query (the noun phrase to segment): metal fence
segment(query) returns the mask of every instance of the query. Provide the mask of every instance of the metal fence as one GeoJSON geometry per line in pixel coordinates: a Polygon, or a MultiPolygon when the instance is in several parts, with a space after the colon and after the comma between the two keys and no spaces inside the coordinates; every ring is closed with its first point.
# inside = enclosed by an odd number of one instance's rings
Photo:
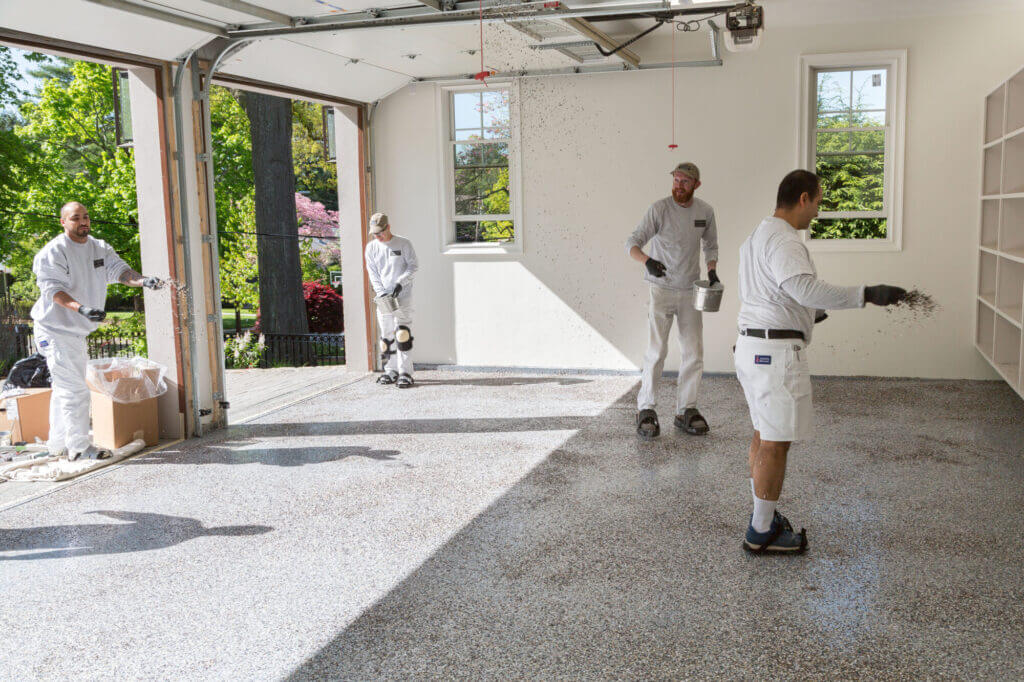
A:
{"type": "MultiPolygon", "coordinates": [[[[265,346],[259,361],[259,368],[309,366],[332,366],[345,364],[345,333],[312,333],[310,334],[263,334],[265,346]]],[[[224,340],[237,336],[235,332],[229,331],[224,333],[224,340]]]]}
{"type": "MultiPolygon", "coordinates": [[[[141,354],[141,348],[147,337],[143,334],[107,338],[96,336],[87,336],[87,345],[89,357],[93,359],[116,357],[128,357],[141,354]]],[[[26,357],[36,352],[34,333],[31,326],[23,324],[15,325],[16,347],[20,357],[26,357]]]]}
{"type": "MultiPolygon", "coordinates": [[[[330,366],[345,364],[345,333],[319,333],[315,334],[264,334],[265,347],[260,359],[259,367],[330,366]]],[[[146,338],[144,334],[104,338],[97,336],[87,336],[89,358],[127,357],[142,354],[142,347],[146,338]]],[[[33,330],[28,324],[15,325],[15,340],[18,357],[26,357],[36,352],[33,330]]],[[[234,331],[224,333],[225,340],[236,336],[234,331]]]]}

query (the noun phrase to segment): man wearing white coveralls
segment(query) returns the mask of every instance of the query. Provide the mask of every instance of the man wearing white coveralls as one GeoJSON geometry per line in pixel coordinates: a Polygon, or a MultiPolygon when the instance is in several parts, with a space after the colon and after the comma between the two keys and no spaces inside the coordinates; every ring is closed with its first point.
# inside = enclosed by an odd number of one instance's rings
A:
{"type": "Polygon", "coordinates": [[[395,384],[400,388],[412,387],[413,381],[413,364],[410,353],[413,342],[411,330],[412,318],[412,290],[413,278],[418,268],[418,261],[411,242],[406,238],[392,234],[387,214],[377,213],[371,216],[369,232],[373,239],[366,245],[365,260],[370,283],[377,296],[394,295],[400,307],[393,313],[387,313],[378,308],[378,320],[381,333],[381,349],[385,359],[384,374],[377,379],[379,384],[395,384]]]}
{"type": "Polygon", "coordinates": [[[649,304],[649,344],[643,360],[642,381],[638,395],[637,434],[646,441],[660,435],[660,427],[655,410],[657,385],[663,370],[673,318],[679,331],[681,355],[677,388],[675,426],[693,435],[707,434],[708,424],[696,407],[703,366],[702,314],[693,307],[693,282],[700,279],[700,253],[702,249],[711,283],[719,282],[716,271],[718,255],[717,228],[713,207],[693,195],[700,184],[700,172],[695,164],[686,161],[671,171],[673,179],[672,196],[661,199],[650,206],[634,232],[625,243],[631,258],[644,264],[646,271],[644,278],[650,285],[649,304]]]}
{"type": "Polygon", "coordinates": [[[800,234],[817,215],[822,196],[819,178],[809,171],[797,170],[788,174],[779,185],[775,214],[764,219],[740,248],[738,288],[741,304],[738,320],[739,332],[734,357],[737,374],[747,400],[754,432],[748,455],[753,501],[753,512],[742,547],[752,553],[801,553],[807,548],[806,531],[794,532],[792,526],[776,509],[782,486],[790,443],[810,438],[814,430],[807,351],[814,325],[827,317],[825,310],[863,307],[866,301],[878,305],[895,305],[907,294],[903,289],[887,285],[842,287],[821,281],[800,234]]]}
{"type": "Polygon", "coordinates": [[[103,457],[104,453],[92,446],[89,435],[90,392],[85,380],[88,357],[86,338],[105,317],[106,285],[118,283],[133,287],[161,288],[163,282],[155,277],[146,277],[135,271],[105,242],[90,236],[91,225],[88,210],[79,202],[69,202],[62,207],[60,221],[64,232],[46,244],[34,258],[33,268],[41,294],[31,311],[37,350],[46,358],[52,384],[48,449],[54,455],[67,454],[69,459],[103,457]]]}

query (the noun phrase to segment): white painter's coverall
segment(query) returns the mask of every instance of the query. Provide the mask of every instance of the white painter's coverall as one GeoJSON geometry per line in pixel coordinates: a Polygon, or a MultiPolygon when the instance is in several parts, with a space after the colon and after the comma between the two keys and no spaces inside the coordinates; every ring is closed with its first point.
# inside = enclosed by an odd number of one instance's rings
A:
{"type": "Polygon", "coordinates": [[[713,207],[695,197],[689,207],[681,206],[670,196],[652,204],[626,243],[627,252],[634,246],[642,249],[649,244],[646,254],[665,265],[666,273],[661,279],[646,272],[644,279],[650,283],[649,314],[649,344],[643,360],[642,381],[638,397],[638,410],[655,409],[657,382],[662,373],[674,317],[679,332],[681,351],[677,389],[677,414],[696,405],[703,367],[703,338],[701,313],[694,309],[692,301],[692,283],[700,278],[700,257],[702,249],[705,262],[718,260],[717,230],[713,207]]]}
{"type": "Polygon", "coordinates": [[[390,356],[384,368],[385,372],[394,372],[412,375],[413,365],[409,351],[398,350],[395,340],[397,326],[402,325],[412,328],[412,288],[414,275],[418,269],[418,263],[414,249],[410,241],[403,237],[394,234],[389,241],[384,242],[374,239],[367,244],[365,251],[365,261],[370,282],[377,296],[391,293],[397,284],[401,284],[402,288],[398,296],[399,308],[394,314],[384,313],[378,309],[377,315],[382,338],[385,343],[391,343],[391,349],[396,352],[390,356]]]}
{"type": "Polygon", "coordinates": [[[33,267],[41,294],[31,311],[37,348],[46,358],[52,381],[49,440],[47,444],[51,453],[56,454],[66,447],[70,453],[80,453],[89,447],[89,408],[90,394],[85,379],[88,357],[86,336],[99,327],[97,323],[54,302],[54,295],[62,291],[84,306],[100,309],[105,307],[107,285],[116,282],[129,267],[106,242],[89,236],[86,243],[80,245],[62,234],[45,245],[35,257],[33,267]]]}

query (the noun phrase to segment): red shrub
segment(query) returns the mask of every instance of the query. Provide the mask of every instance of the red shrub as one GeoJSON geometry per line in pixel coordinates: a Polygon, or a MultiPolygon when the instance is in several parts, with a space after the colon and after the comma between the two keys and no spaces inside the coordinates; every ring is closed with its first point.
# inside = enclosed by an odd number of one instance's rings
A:
{"type": "Polygon", "coordinates": [[[306,308],[310,333],[335,333],[344,331],[343,297],[329,287],[316,282],[307,282],[302,285],[306,308]]]}

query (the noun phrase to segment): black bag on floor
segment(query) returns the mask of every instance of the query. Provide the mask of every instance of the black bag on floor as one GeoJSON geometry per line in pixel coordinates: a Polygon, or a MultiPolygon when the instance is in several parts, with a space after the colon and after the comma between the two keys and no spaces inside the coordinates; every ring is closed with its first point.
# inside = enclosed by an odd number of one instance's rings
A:
{"type": "Polygon", "coordinates": [[[3,388],[7,389],[12,387],[21,388],[51,388],[51,379],[45,356],[37,353],[16,362],[9,373],[3,388]]]}

